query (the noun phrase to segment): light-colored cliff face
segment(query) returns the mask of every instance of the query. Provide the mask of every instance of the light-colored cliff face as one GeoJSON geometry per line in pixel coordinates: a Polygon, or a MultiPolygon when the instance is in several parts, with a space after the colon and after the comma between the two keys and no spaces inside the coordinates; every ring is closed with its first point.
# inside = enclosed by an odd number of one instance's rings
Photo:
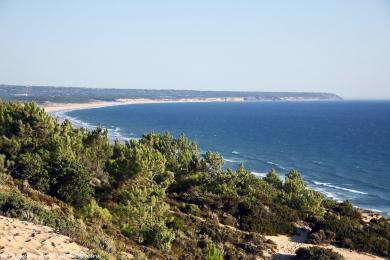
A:
{"type": "Polygon", "coordinates": [[[0,216],[0,259],[72,259],[76,257],[82,257],[88,255],[88,249],[77,244],[71,241],[69,237],[58,234],[51,228],[16,219],[0,216]]]}

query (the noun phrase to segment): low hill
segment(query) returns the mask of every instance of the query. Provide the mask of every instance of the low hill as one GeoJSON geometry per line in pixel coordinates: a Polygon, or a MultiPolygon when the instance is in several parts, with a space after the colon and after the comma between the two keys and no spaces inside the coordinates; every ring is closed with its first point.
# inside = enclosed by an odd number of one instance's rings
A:
{"type": "Polygon", "coordinates": [[[60,103],[78,103],[89,102],[98,100],[103,101],[114,101],[118,99],[172,99],[199,98],[197,99],[208,98],[242,98],[248,101],[263,101],[278,100],[293,101],[316,100],[341,100],[343,99],[335,94],[329,93],[299,92],[252,92],[230,91],[206,91],[184,90],[156,90],[140,89],[90,88],[68,87],[31,86],[30,86],[0,85],[0,98],[13,101],[35,101],[39,103],[49,102],[60,103]]]}

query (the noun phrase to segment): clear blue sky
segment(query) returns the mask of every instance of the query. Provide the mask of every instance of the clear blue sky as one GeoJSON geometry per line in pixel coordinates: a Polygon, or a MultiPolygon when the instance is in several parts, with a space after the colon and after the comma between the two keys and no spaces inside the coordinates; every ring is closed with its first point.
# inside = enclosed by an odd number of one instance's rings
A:
{"type": "Polygon", "coordinates": [[[129,0],[125,1],[51,0],[0,0],[0,83],[13,84],[130,88],[159,88],[219,90],[288,91],[321,91],[334,92],[348,98],[390,98],[390,1],[386,0],[293,0],[272,0],[266,1],[252,0],[187,0],[167,1],[129,0]]]}

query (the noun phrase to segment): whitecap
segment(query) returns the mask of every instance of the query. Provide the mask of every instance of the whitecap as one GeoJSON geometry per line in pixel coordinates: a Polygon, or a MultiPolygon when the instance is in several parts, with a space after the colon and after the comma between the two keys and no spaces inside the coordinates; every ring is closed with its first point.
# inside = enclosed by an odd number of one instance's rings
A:
{"type": "Polygon", "coordinates": [[[234,150],[230,153],[235,154],[239,154],[239,152],[234,150]]]}
{"type": "Polygon", "coordinates": [[[286,170],[286,168],[281,165],[277,163],[271,162],[273,161],[267,161],[269,162],[265,162],[268,164],[276,167],[282,170],[286,170]]]}
{"type": "Polygon", "coordinates": [[[312,161],[313,163],[318,165],[322,165],[324,163],[321,161],[312,161]]]}
{"type": "Polygon", "coordinates": [[[367,208],[368,211],[371,211],[377,213],[383,213],[383,211],[376,209],[371,208],[367,208]]]}
{"type": "Polygon", "coordinates": [[[254,176],[264,177],[268,174],[266,173],[259,172],[251,171],[251,174],[256,175],[254,176]]]}
{"type": "MultiPolygon", "coordinates": [[[[76,118],[76,117],[69,116],[67,113],[73,110],[61,110],[63,111],[58,111],[50,113],[50,115],[57,119],[60,123],[66,120],[69,120],[75,128],[83,128],[88,130],[92,130],[97,128],[97,125],[95,125],[88,123],[76,118]]],[[[127,141],[131,139],[132,139],[138,140],[140,138],[130,138],[123,136],[120,132],[121,128],[113,126],[109,127],[111,128],[107,128],[108,134],[108,139],[112,142],[116,139],[118,139],[122,141],[127,141]]]]}
{"type": "Polygon", "coordinates": [[[330,183],[325,183],[314,181],[312,182],[316,185],[323,186],[339,190],[341,190],[357,194],[366,195],[368,195],[368,193],[352,189],[341,187],[334,185],[330,183]]]}
{"type": "Polygon", "coordinates": [[[224,160],[225,161],[231,163],[238,163],[242,161],[235,159],[233,159],[223,158],[224,160]]]}
{"type": "Polygon", "coordinates": [[[345,200],[345,198],[339,194],[335,193],[329,191],[319,187],[312,186],[309,188],[311,188],[316,191],[321,193],[326,196],[326,197],[334,200],[338,202],[341,202],[345,200]]]}

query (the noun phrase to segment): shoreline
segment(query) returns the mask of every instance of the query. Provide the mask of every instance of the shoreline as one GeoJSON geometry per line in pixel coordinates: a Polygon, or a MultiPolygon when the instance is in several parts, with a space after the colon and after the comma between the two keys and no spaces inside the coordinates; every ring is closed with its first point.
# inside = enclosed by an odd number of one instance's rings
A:
{"type": "Polygon", "coordinates": [[[117,99],[113,101],[103,101],[99,100],[87,102],[75,103],[59,103],[47,102],[39,104],[45,111],[49,113],[54,112],[75,110],[84,109],[89,109],[105,107],[126,105],[135,104],[150,104],[173,103],[195,103],[218,102],[244,102],[244,97],[228,97],[226,98],[222,97],[220,98],[189,98],[167,99],[168,98],[156,99],[139,98],[129,99],[117,99]]]}
{"type": "MultiPolygon", "coordinates": [[[[199,98],[159,99],[147,99],[143,98],[129,99],[118,99],[114,101],[94,101],[79,103],[56,103],[48,102],[39,104],[44,110],[52,116],[56,118],[57,113],[62,114],[62,112],[66,112],[75,110],[90,109],[114,106],[118,106],[136,104],[151,104],[174,103],[196,103],[219,102],[245,102],[244,98],[238,97],[231,98],[199,98]]],[[[377,211],[370,208],[363,208],[355,206],[360,212],[364,221],[368,222],[372,219],[377,219],[381,217],[390,220],[389,216],[387,212],[377,211]]],[[[75,119],[70,117],[65,117],[68,119],[77,127],[85,127],[79,122],[75,121],[75,119]]],[[[116,139],[118,136],[120,140],[133,139],[131,138],[120,138],[120,136],[114,135],[116,139]]],[[[321,192],[325,197],[330,198],[326,194],[321,192]]]]}

